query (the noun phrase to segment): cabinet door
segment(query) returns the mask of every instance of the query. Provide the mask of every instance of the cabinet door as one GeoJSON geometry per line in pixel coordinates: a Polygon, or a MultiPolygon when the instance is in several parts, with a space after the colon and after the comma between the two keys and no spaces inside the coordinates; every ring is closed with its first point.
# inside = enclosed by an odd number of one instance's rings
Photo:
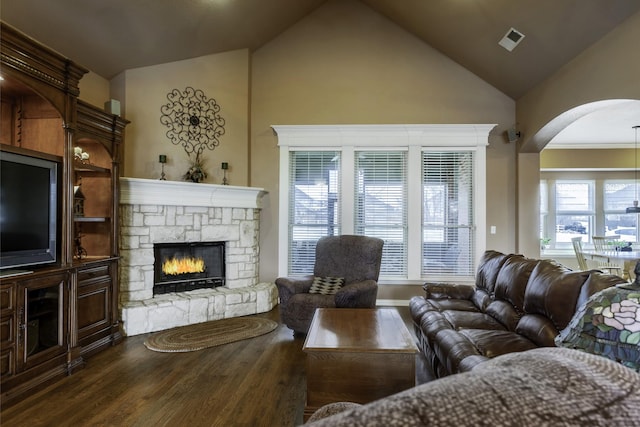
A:
{"type": "Polygon", "coordinates": [[[4,380],[15,374],[15,364],[16,344],[15,335],[16,331],[15,324],[16,315],[15,310],[15,284],[11,283],[0,285],[0,377],[4,380]]]}
{"type": "Polygon", "coordinates": [[[25,370],[58,356],[67,353],[67,342],[68,320],[67,315],[68,299],[66,290],[67,284],[67,273],[59,273],[48,276],[24,281],[19,283],[18,312],[18,353],[21,357],[18,361],[18,370],[25,370]]]}
{"type": "Polygon", "coordinates": [[[103,338],[109,336],[111,331],[112,315],[111,309],[112,303],[112,289],[113,285],[112,276],[110,271],[112,263],[108,262],[96,265],[86,266],[78,269],[78,300],[77,305],[78,339],[79,343],[82,347],[86,347],[103,338]]]}

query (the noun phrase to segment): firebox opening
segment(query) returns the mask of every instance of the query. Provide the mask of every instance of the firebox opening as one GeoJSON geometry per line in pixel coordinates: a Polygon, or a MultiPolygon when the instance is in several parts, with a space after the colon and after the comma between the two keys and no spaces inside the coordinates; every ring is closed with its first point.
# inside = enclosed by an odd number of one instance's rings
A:
{"type": "Polygon", "coordinates": [[[154,295],[172,292],[180,292],[204,288],[212,288],[225,285],[225,242],[191,242],[187,243],[164,243],[154,244],[154,284],[153,291],[154,295]]]}

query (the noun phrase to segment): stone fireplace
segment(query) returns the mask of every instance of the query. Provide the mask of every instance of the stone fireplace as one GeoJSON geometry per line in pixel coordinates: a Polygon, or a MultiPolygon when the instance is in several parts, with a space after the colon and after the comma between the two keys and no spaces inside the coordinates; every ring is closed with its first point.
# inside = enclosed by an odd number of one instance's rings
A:
{"type": "Polygon", "coordinates": [[[154,243],[154,284],[153,295],[175,292],[181,292],[199,289],[213,288],[225,285],[225,242],[221,241],[210,242],[160,243],[154,243]]]}
{"type": "Polygon", "coordinates": [[[134,335],[217,319],[240,316],[269,311],[277,304],[277,291],[273,283],[258,283],[259,251],[259,219],[263,190],[259,188],[131,178],[121,178],[120,217],[120,308],[124,334],[134,335]],[[166,275],[161,282],[172,282],[165,287],[166,292],[153,292],[157,274],[155,257],[160,249],[172,245],[181,249],[177,251],[180,256],[193,249],[195,242],[215,243],[222,246],[223,259],[209,259],[209,268],[220,269],[213,278],[207,279],[197,274],[186,280],[166,275]],[[205,285],[199,289],[192,289],[194,282],[205,285]]]}

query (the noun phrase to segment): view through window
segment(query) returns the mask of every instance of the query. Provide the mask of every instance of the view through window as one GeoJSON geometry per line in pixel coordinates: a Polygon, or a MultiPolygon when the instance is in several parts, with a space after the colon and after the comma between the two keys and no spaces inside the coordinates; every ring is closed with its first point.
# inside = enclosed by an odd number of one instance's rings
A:
{"type": "MultiPolygon", "coordinates": [[[[473,152],[434,152],[424,151],[420,162],[422,181],[422,213],[421,236],[421,274],[445,274],[468,275],[473,273],[473,152]]],[[[409,243],[407,161],[407,150],[389,151],[355,151],[354,174],[346,178],[354,184],[353,220],[355,233],[380,238],[385,241],[381,271],[382,277],[407,277],[409,243]]],[[[289,274],[312,274],[316,243],[320,237],[341,234],[341,153],[336,151],[292,151],[290,155],[289,179],[291,183],[289,195],[289,274]]]]}
{"type": "Polygon", "coordinates": [[[638,214],[626,214],[626,208],[630,206],[635,198],[636,184],[635,180],[611,179],[543,179],[540,184],[541,239],[550,238],[551,247],[560,248],[570,247],[571,238],[581,236],[584,243],[590,243],[592,235],[617,237],[620,242],[638,243],[638,214]]]}

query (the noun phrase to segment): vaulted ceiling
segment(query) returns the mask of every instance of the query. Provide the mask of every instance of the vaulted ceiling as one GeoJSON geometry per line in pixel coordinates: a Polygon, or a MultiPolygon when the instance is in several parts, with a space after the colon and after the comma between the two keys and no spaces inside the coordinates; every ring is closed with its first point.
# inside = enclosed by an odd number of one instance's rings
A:
{"type": "Polygon", "coordinates": [[[516,100],[640,9],[640,1],[635,0],[290,0],[50,0],[1,0],[0,18],[4,21],[107,79],[111,78],[124,70],[243,48],[256,50],[327,2],[358,1],[376,11],[471,71],[512,98],[516,100]],[[525,36],[512,53],[499,46],[498,41],[513,27],[525,36]]]}

